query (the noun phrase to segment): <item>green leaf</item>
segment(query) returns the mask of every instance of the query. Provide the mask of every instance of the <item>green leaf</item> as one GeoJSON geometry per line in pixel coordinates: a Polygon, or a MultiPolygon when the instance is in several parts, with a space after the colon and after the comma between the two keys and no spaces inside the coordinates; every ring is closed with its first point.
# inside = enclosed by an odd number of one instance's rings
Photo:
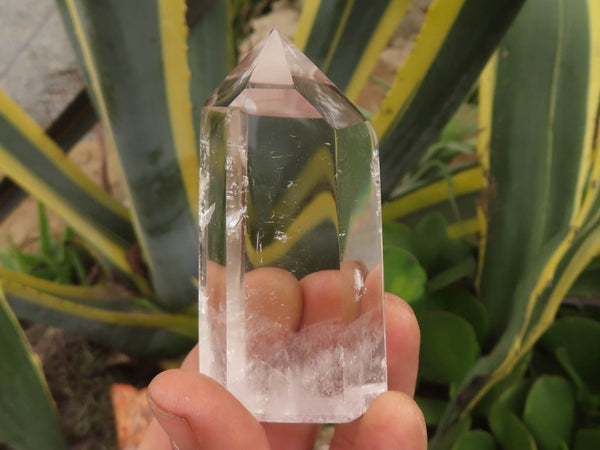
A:
{"type": "Polygon", "coordinates": [[[12,260],[13,264],[12,264],[17,270],[21,272],[26,273],[33,271],[39,266],[44,263],[40,255],[33,254],[22,252],[14,243],[11,238],[9,241],[9,245],[8,254],[12,260]]]}
{"type": "Polygon", "coordinates": [[[18,266],[10,254],[6,249],[2,248],[1,250],[0,248],[0,264],[4,267],[11,270],[17,271],[19,270],[18,266]]]}
{"type": "Polygon", "coordinates": [[[438,265],[442,251],[448,239],[447,230],[447,223],[441,214],[430,214],[421,220],[416,226],[414,230],[414,240],[413,247],[415,251],[415,255],[424,268],[429,272],[433,271],[438,265]]]}
{"type": "Polygon", "coordinates": [[[101,285],[88,287],[65,285],[43,280],[24,274],[15,273],[0,267],[0,275],[6,295],[15,314],[21,319],[30,320],[54,326],[71,332],[80,334],[114,347],[135,357],[172,357],[181,355],[197,342],[197,317],[178,314],[171,314],[158,308],[147,300],[129,296],[110,287],[101,285]]]}
{"type": "Polygon", "coordinates": [[[131,276],[131,272],[126,257],[126,251],[136,241],[126,208],[104,191],[83,173],[24,111],[0,90],[0,169],[24,189],[51,209],[82,236],[117,268],[131,276]]]}
{"type": "Polygon", "coordinates": [[[491,430],[501,444],[503,448],[508,450],[527,449],[536,449],[535,442],[531,434],[523,422],[518,418],[521,414],[523,410],[527,393],[531,385],[529,381],[524,380],[520,380],[505,390],[492,405],[488,419],[491,430]]]}
{"type": "Polygon", "coordinates": [[[580,274],[576,281],[570,289],[567,297],[572,297],[586,299],[596,299],[600,298],[600,269],[597,267],[592,267],[580,274]]]}
{"type": "MultiPolygon", "coordinates": [[[[46,129],[48,137],[56,143],[65,153],[70,151],[74,145],[78,143],[83,136],[87,134],[90,130],[97,122],[97,118],[93,109],[86,91],[82,89],[73,97],[62,111],[46,129]]],[[[8,217],[27,196],[27,193],[8,177],[0,181],[0,189],[3,193],[3,200],[0,204],[0,222],[8,217]]]]}
{"type": "Polygon", "coordinates": [[[507,388],[506,388],[493,404],[490,410],[490,425],[492,425],[493,417],[501,414],[502,413],[511,412],[520,417],[523,411],[527,394],[530,390],[531,384],[528,380],[520,380],[507,388]]]}
{"type": "Polygon", "coordinates": [[[87,275],[85,266],[80,255],[82,251],[80,241],[76,242],[72,241],[73,231],[66,226],[61,241],[57,240],[51,236],[45,208],[43,204],[38,201],[39,231],[40,254],[23,252],[9,239],[9,251],[4,253],[4,267],[19,272],[41,278],[66,284],[71,283],[78,279],[78,284],[87,284],[87,275]]]}
{"type": "Polygon", "coordinates": [[[412,230],[404,224],[392,222],[386,222],[382,224],[383,242],[383,246],[391,246],[401,248],[412,253],[412,243],[413,239],[412,234],[412,230]]]}
{"type": "Polygon", "coordinates": [[[597,450],[600,446],[600,428],[595,428],[591,429],[581,429],[576,432],[573,446],[573,450],[597,450]]]}
{"type": "Polygon", "coordinates": [[[491,61],[480,82],[480,120],[479,152],[482,163],[491,173],[487,199],[494,208],[488,208],[488,229],[482,228],[483,268],[497,289],[487,287],[484,295],[482,278],[482,298],[492,294],[494,309],[488,308],[490,318],[497,318],[496,330],[489,340],[494,346],[490,355],[479,361],[457,391],[438,427],[440,434],[474,406],[488,390],[510,372],[526,352],[530,351],[549,326],[570,286],[600,250],[599,194],[596,186],[600,185],[600,152],[592,150],[600,93],[600,59],[593,57],[600,49],[600,34],[590,32],[597,29],[597,2],[552,0],[529,0],[526,4],[497,57],[491,61]],[[524,111],[529,108],[537,109],[535,118],[524,111]],[[512,146],[502,147],[500,142],[512,141],[512,146]],[[505,330],[499,342],[494,336],[505,330]],[[540,130],[539,121],[546,123],[540,130]],[[548,111],[554,111],[550,121],[548,111]],[[536,72],[535,81],[529,76],[536,72]],[[494,256],[487,252],[493,247],[494,256]],[[535,156],[540,148],[546,149],[535,156]]]}
{"type": "Polygon", "coordinates": [[[415,227],[413,231],[411,248],[413,253],[429,274],[437,274],[448,269],[448,267],[463,261],[469,257],[470,249],[466,243],[458,239],[448,237],[448,225],[443,215],[436,213],[431,213],[422,218],[415,227]]]}
{"type": "Polygon", "coordinates": [[[470,323],[474,330],[479,341],[482,341],[487,329],[487,314],[481,302],[471,293],[463,288],[456,286],[451,286],[433,293],[428,293],[422,301],[426,309],[430,311],[438,309],[453,313],[461,317],[470,323]]]}
{"type": "Polygon", "coordinates": [[[479,355],[480,350],[474,330],[469,323],[457,315],[443,311],[423,313],[419,318],[419,323],[421,331],[420,369],[419,374],[423,379],[439,383],[458,383],[474,363],[479,355]]]}
{"type": "MultiPolygon", "coordinates": [[[[563,346],[555,351],[555,355],[556,359],[560,364],[565,372],[569,375],[575,387],[577,394],[577,398],[584,403],[588,401],[593,404],[595,400],[595,396],[590,393],[590,391],[577,372],[570,359],[569,355],[563,346]]],[[[562,375],[561,371],[557,371],[558,374],[562,375]]],[[[547,372],[548,374],[552,374],[554,372],[547,372]]]]}
{"type": "Polygon", "coordinates": [[[453,450],[496,450],[496,444],[493,436],[488,432],[481,430],[472,430],[462,435],[453,448],[453,450]]]}
{"type": "Polygon", "coordinates": [[[562,442],[570,442],[574,419],[575,401],[573,388],[570,382],[563,378],[551,376],[544,376],[537,379],[528,395],[523,414],[523,420],[530,430],[541,450],[560,450],[562,442]]]}
{"type": "Polygon", "coordinates": [[[190,31],[188,38],[188,63],[191,74],[190,89],[193,111],[193,122],[196,136],[200,136],[200,114],[202,106],[212,92],[226,76],[233,65],[235,57],[233,47],[231,24],[228,14],[228,5],[226,1],[218,0],[195,0],[196,4],[201,3],[206,8],[192,24],[188,17],[188,24],[190,31]]]}
{"type": "Polygon", "coordinates": [[[69,247],[65,248],[67,263],[73,270],[76,276],[77,284],[82,285],[88,285],[87,276],[85,267],[80,255],[78,249],[69,247]]]}
{"type": "Polygon", "coordinates": [[[494,435],[504,450],[537,450],[537,446],[533,437],[523,422],[512,412],[503,412],[491,419],[491,425],[494,435]]]}
{"type": "MultiPolygon", "coordinates": [[[[427,215],[436,212],[443,214],[447,221],[454,227],[458,227],[457,218],[452,204],[458,208],[462,222],[469,222],[474,220],[478,198],[484,185],[484,176],[482,168],[476,163],[472,162],[453,164],[447,168],[447,177],[443,174],[431,176],[415,182],[409,181],[403,184],[391,194],[391,199],[383,204],[382,213],[382,218],[384,222],[400,220],[411,226],[417,223],[427,215]]],[[[474,232],[478,229],[473,229],[467,232],[474,232]]]]}
{"type": "Polygon", "coordinates": [[[471,420],[470,416],[466,416],[461,419],[455,424],[442,436],[441,435],[441,440],[436,448],[438,450],[451,450],[459,437],[463,435],[470,429],[471,425],[471,420]]]}
{"type": "Polygon", "coordinates": [[[468,257],[462,261],[437,274],[429,280],[427,288],[429,292],[435,292],[452,284],[463,278],[473,275],[475,271],[476,265],[474,258],[468,257]]]}
{"type": "MultiPolygon", "coordinates": [[[[513,386],[518,385],[517,381],[521,380],[529,366],[532,354],[530,351],[516,364],[511,373],[504,377],[500,382],[493,386],[477,404],[473,413],[481,417],[487,417],[490,415],[492,407],[500,397],[504,393],[513,386]]],[[[526,388],[525,392],[521,395],[526,396],[526,388]]],[[[523,405],[521,405],[521,410],[523,405]]]]}
{"type": "MultiPolygon", "coordinates": [[[[565,318],[554,323],[541,339],[541,345],[553,352],[563,349],[573,370],[586,387],[596,394],[600,394],[600,323],[586,318],[565,318]]],[[[558,360],[564,365],[565,361],[558,360]]]]}
{"type": "Polygon", "coordinates": [[[415,400],[417,404],[421,410],[424,416],[425,420],[427,426],[435,426],[439,421],[448,403],[449,402],[436,398],[432,398],[419,396],[415,396],[415,400]]]}
{"type": "Polygon", "coordinates": [[[512,302],[521,299],[514,293],[526,270],[540,254],[545,245],[568,231],[574,224],[582,199],[584,182],[591,149],[587,137],[589,126],[588,89],[590,85],[590,25],[586,0],[528,1],[503,41],[490,67],[491,99],[482,94],[480,109],[483,117],[490,117],[492,122],[479,124],[487,131],[481,140],[480,154],[490,151],[490,177],[493,181],[494,195],[489,197],[487,208],[488,225],[480,287],[482,299],[489,313],[491,337],[498,337],[508,322],[512,302]]]}
{"type": "Polygon", "coordinates": [[[49,258],[53,256],[51,245],[51,239],[49,226],[47,217],[44,205],[38,201],[38,209],[40,241],[40,246],[42,254],[49,258]]]}
{"type": "Polygon", "coordinates": [[[2,342],[2,356],[0,360],[0,436],[0,443],[5,443],[17,450],[35,450],[39,449],[58,450],[66,449],[59,425],[55,407],[39,364],[26,339],[0,288],[0,342],[2,342]]]}
{"type": "Polygon", "coordinates": [[[383,251],[384,261],[384,279],[386,292],[390,292],[402,298],[409,303],[419,299],[424,293],[427,279],[427,275],[425,271],[414,256],[406,250],[396,247],[385,246],[383,251]]]}
{"type": "Polygon", "coordinates": [[[380,138],[382,182],[382,191],[384,199],[392,191],[400,177],[412,168],[422,153],[438,136],[440,131],[461,103],[524,1],[520,0],[505,0],[497,2],[482,2],[478,0],[435,0],[428,9],[424,25],[404,65],[397,73],[395,82],[388,94],[380,111],[372,121],[375,131],[380,138]]]}
{"type": "MultiPolygon", "coordinates": [[[[477,105],[470,103],[471,92],[467,97],[466,101],[462,103],[452,118],[440,133],[437,142],[442,143],[460,142],[470,145],[474,145],[476,141],[476,137],[478,130],[478,110],[477,105]]],[[[476,93],[476,88],[472,92],[476,93]]]]}
{"type": "MultiPolygon", "coordinates": [[[[428,270],[446,270],[449,265],[455,265],[465,261],[471,255],[471,249],[465,242],[454,237],[476,232],[479,226],[475,215],[475,198],[480,195],[478,190],[482,184],[483,176],[480,168],[473,168],[471,164],[469,169],[456,174],[453,179],[454,187],[458,189],[472,200],[464,220],[456,222],[456,218],[446,215],[448,188],[444,181],[437,181],[417,187],[415,191],[410,190],[400,193],[398,198],[383,205],[383,235],[384,245],[395,245],[411,252],[424,264],[428,264],[428,270]],[[433,236],[438,247],[428,242],[433,236]],[[400,217],[403,223],[390,222],[400,217]],[[415,226],[412,231],[407,225],[415,226]],[[446,220],[451,220],[451,225],[447,224],[446,220]]],[[[458,204],[461,208],[465,197],[458,198],[458,204]]]]}
{"type": "Polygon", "coordinates": [[[356,0],[351,2],[336,0],[310,0],[305,3],[295,36],[294,41],[315,64],[320,67],[351,100],[356,101],[378,60],[381,51],[386,47],[398,24],[411,5],[411,0],[356,0]]]}
{"type": "Polygon", "coordinates": [[[154,288],[162,305],[174,310],[195,301],[198,294],[190,279],[198,273],[198,237],[196,220],[198,208],[198,162],[196,137],[194,132],[187,62],[185,11],[185,0],[156,0],[145,3],[143,9],[133,3],[113,0],[101,4],[91,0],[59,0],[65,26],[74,30],[76,52],[88,78],[88,90],[92,90],[109,145],[116,146],[125,178],[125,183],[142,251],[150,272],[154,288]]]}

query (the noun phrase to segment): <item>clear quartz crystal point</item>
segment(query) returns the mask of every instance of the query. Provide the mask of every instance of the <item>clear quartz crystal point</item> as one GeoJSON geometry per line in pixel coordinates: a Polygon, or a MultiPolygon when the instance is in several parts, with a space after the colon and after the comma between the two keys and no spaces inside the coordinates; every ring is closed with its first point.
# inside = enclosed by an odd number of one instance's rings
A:
{"type": "Polygon", "coordinates": [[[201,139],[200,195],[199,355],[201,372],[217,380],[241,401],[259,420],[273,422],[347,422],[363,414],[374,398],[387,389],[383,296],[379,170],[375,134],[363,115],[301,51],[275,29],[232,71],[210,97],[202,110],[201,139]]]}

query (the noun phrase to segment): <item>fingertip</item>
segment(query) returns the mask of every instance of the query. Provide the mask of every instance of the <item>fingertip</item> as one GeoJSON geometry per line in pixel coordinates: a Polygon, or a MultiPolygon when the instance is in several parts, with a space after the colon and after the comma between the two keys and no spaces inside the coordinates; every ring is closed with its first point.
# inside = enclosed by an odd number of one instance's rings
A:
{"type": "MultiPolygon", "coordinates": [[[[178,448],[185,450],[197,448],[198,441],[192,428],[186,417],[187,410],[180,405],[171,403],[167,392],[168,381],[176,375],[172,373],[174,371],[168,371],[160,374],[152,381],[147,391],[147,400],[155,418],[162,428],[168,439],[178,448]]],[[[155,432],[156,438],[161,436],[155,432]]],[[[178,396],[172,396],[173,399],[178,396]]]]}
{"type": "MultiPolygon", "coordinates": [[[[410,304],[401,298],[391,293],[386,292],[384,298],[385,300],[386,314],[392,317],[392,319],[400,321],[405,332],[409,333],[411,341],[411,343],[416,344],[417,348],[420,341],[420,329],[416,315],[410,304]]],[[[391,325],[396,325],[395,323],[391,325]]]]}
{"type": "MultiPolygon", "coordinates": [[[[146,395],[147,395],[148,399],[152,401],[161,407],[165,389],[165,386],[169,386],[170,382],[169,380],[173,377],[172,373],[178,369],[172,369],[160,373],[151,381],[148,387],[146,395]]],[[[165,396],[167,400],[169,396],[165,396]]]]}
{"type": "Polygon", "coordinates": [[[400,449],[407,450],[425,450],[427,446],[427,432],[424,418],[422,413],[412,398],[404,393],[393,391],[388,391],[375,399],[365,414],[360,418],[352,422],[336,426],[335,433],[330,448],[334,450],[361,450],[366,448],[374,450],[400,449]]]}
{"type": "Polygon", "coordinates": [[[171,440],[155,417],[151,422],[146,431],[142,441],[137,448],[137,450],[153,450],[164,449],[166,450],[172,448],[171,440]]]}
{"type": "Polygon", "coordinates": [[[177,380],[180,376],[179,374],[183,369],[171,369],[160,373],[152,380],[147,389],[147,397],[159,407],[166,410],[172,409],[175,406],[172,401],[178,397],[173,395],[173,386],[176,386],[177,380]]]}
{"type": "Polygon", "coordinates": [[[388,372],[388,385],[390,390],[400,391],[410,396],[414,395],[416,381],[418,369],[420,344],[420,331],[417,319],[412,308],[407,302],[392,294],[386,292],[385,297],[386,319],[386,337],[388,372]]]}
{"type": "Polygon", "coordinates": [[[199,344],[196,344],[192,350],[188,354],[185,358],[181,365],[181,369],[191,371],[197,372],[199,367],[199,344]]]}
{"type": "Polygon", "coordinates": [[[183,427],[188,424],[196,440],[204,445],[200,448],[221,449],[243,449],[250,445],[257,449],[267,448],[267,440],[263,429],[251,414],[244,408],[242,404],[217,382],[202,374],[180,369],[171,369],[160,374],[149,384],[147,396],[157,418],[172,439],[170,431],[176,429],[186,442],[192,442],[183,427]]]}
{"type": "Polygon", "coordinates": [[[265,267],[248,272],[245,276],[245,287],[246,297],[245,302],[246,324],[249,334],[254,336],[248,343],[248,354],[261,360],[268,360],[269,356],[276,352],[275,347],[285,340],[298,329],[301,320],[303,308],[302,291],[300,284],[292,273],[284,269],[273,267],[265,267]]]}
{"type": "Polygon", "coordinates": [[[388,391],[376,399],[360,421],[356,436],[356,448],[384,449],[397,448],[408,450],[423,450],[427,448],[427,431],[423,414],[413,399],[402,392],[388,391]]]}
{"type": "Polygon", "coordinates": [[[338,318],[341,316],[341,275],[339,270],[323,270],[317,272],[311,273],[300,280],[304,307],[300,328],[302,328],[326,320],[338,318]]]}

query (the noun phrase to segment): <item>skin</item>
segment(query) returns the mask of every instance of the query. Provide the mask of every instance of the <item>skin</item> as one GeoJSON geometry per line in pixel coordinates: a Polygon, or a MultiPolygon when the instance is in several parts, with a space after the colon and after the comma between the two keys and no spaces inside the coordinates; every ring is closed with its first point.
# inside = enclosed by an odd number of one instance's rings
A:
{"type": "MultiPolygon", "coordinates": [[[[139,450],[197,449],[224,450],[250,449],[263,450],[271,449],[302,450],[312,449],[318,426],[314,424],[294,424],[260,423],[221,385],[207,376],[198,373],[198,352],[196,348],[190,352],[180,368],[161,373],[151,383],[148,389],[148,400],[155,417],[148,429],[139,450]]],[[[428,447],[424,417],[413,399],[418,366],[420,334],[416,318],[410,306],[398,297],[386,292],[384,297],[385,305],[388,372],[388,391],[377,398],[363,416],[349,423],[336,425],[331,450],[385,449],[424,450],[428,447]]],[[[341,301],[340,286],[344,276],[338,271],[323,271],[309,275],[299,282],[290,274],[280,269],[266,268],[251,272],[247,278],[246,293],[252,314],[256,316],[265,315],[277,325],[281,337],[300,328],[339,314],[341,301]]],[[[380,296],[380,267],[366,275],[364,301],[380,296]]],[[[268,334],[264,342],[268,345],[268,334]]]]}

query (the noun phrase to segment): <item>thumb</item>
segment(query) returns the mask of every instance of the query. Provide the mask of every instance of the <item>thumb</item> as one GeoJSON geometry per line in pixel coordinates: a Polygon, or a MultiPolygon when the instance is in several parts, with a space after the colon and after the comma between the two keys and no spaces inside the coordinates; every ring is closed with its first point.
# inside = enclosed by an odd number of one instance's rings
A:
{"type": "Polygon", "coordinates": [[[148,389],[148,401],[157,420],[174,444],[174,448],[182,450],[212,449],[216,450],[257,449],[268,449],[266,434],[262,427],[237,399],[218,383],[210,378],[197,373],[176,369],[161,373],[153,380],[148,389]]]}

